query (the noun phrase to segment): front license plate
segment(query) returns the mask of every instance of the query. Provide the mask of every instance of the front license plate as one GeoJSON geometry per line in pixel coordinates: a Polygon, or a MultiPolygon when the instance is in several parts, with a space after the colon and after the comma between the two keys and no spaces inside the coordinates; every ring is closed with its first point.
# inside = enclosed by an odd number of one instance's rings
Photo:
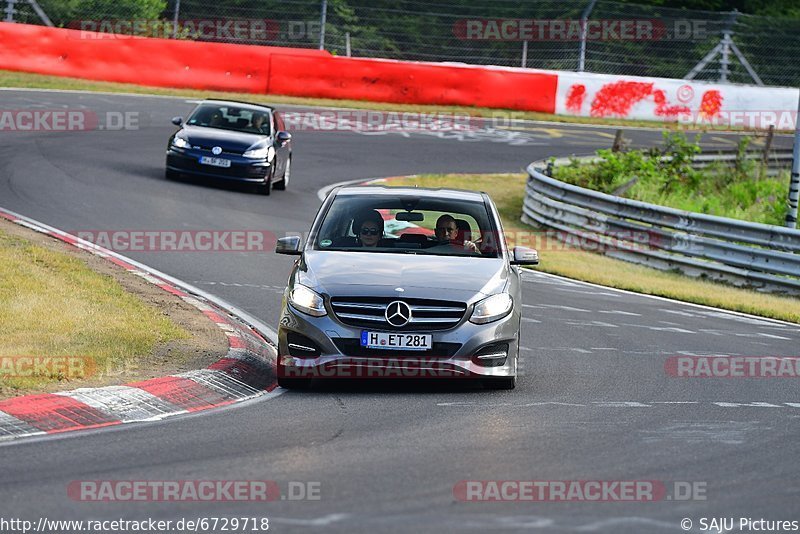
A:
{"type": "Polygon", "coordinates": [[[201,164],[209,165],[219,167],[229,168],[231,165],[231,160],[220,158],[203,156],[199,159],[201,164]]]}
{"type": "Polygon", "coordinates": [[[387,333],[379,332],[362,331],[361,336],[361,346],[368,348],[379,349],[392,349],[415,350],[424,351],[432,348],[432,334],[387,333]]]}

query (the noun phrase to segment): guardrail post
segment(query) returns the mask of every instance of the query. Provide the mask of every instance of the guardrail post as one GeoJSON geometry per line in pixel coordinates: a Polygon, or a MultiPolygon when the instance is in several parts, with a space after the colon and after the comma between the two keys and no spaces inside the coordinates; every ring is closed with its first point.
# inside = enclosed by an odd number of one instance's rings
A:
{"type": "Polygon", "coordinates": [[[774,136],[774,132],[775,126],[770,124],[766,137],[765,144],[762,157],[762,163],[767,164],[769,159],[769,155],[771,148],[774,136]]]}
{"type": "Polygon", "coordinates": [[[614,141],[612,147],[612,152],[620,152],[623,147],[625,142],[623,130],[617,130],[614,141]]]}
{"type": "Polygon", "coordinates": [[[797,120],[800,115],[800,97],[798,100],[798,112],[795,118],[795,131],[793,151],[793,161],[791,173],[788,200],[788,208],[785,221],[785,225],[790,228],[796,228],[798,212],[798,198],[800,191],[800,121],[797,120]]]}

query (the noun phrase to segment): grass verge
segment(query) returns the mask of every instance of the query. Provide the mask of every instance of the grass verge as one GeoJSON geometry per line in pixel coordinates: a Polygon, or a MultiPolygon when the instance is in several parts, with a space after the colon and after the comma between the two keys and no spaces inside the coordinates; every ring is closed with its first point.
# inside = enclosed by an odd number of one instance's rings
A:
{"type": "MultiPolygon", "coordinates": [[[[800,323],[800,299],[761,293],[755,291],[737,288],[719,283],[691,278],[676,273],[661,271],[573,248],[547,243],[547,247],[539,249],[541,261],[536,270],[611,287],[659,296],[792,322],[800,323]]],[[[515,244],[515,235],[528,236],[537,229],[520,222],[526,178],[525,174],[447,174],[443,175],[423,175],[388,179],[385,185],[399,186],[408,185],[479,190],[488,193],[496,204],[501,216],[510,247],[515,244]]]]}
{"type": "Polygon", "coordinates": [[[0,70],[0,87],[13,88],[29,88],[63,90],[73,90],[170,96],[193,98],[216,98],[248,101],[258,103],[332,107],[370,110],[430,113],[449,113],[479,117],[524,119],[571,124],[590,124],[613,127],[643,127],[663,129],[686,129],[682,125],[652,121],[605,118],[561,116],[537,112],[516,111],[464,106],[410,105],[352,100],[340,100],[320,98],[309,98],[234,92],[212,91],[153,87],[119,83],[93,81],[75,78],[51,76],[21,72],[0,70]]]}
{"type": "Polygon", "coordinates": [[[195,356],[202,360],[221,355],[219,351],[227,348],[227,341],[203,315],[178,299],[103,260],[11,223],[0,221],[0,376],[0,397],[75,387],[103,385],[167,374],[183,367],[193,368],[195,356]],[[189,309],[194,310],[194,316],[186,318],[189,309]]]}

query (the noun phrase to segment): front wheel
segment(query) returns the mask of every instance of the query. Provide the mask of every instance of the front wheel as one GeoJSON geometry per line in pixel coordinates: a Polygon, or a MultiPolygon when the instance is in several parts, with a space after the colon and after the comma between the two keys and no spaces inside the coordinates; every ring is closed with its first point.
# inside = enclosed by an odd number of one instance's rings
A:
{"type": "Polygon", "coordinates": [[[484,387],[488,389],[501,390],[514,390],[516,383],[516,379],[515,375],[510,377],[497,377],[487,378],[483,379],[483,383],[484,387]]]}
{"type": "Polygon", "coordinates": [[[286,162],[285,170],[283,174],[282,180],[274,184],[274,189],[279,190],[285,190],[288,184],[290,179],[291,167],[291,157],[289,157],[286,162]]]}
{"type": "Polygon", "coordinates": [[[267,173],[265,184],[259,184],[257,187],[260,194],[268,196],[270,195],[273,186],[274,170],[274,165],[268,174],[267,173]]]}

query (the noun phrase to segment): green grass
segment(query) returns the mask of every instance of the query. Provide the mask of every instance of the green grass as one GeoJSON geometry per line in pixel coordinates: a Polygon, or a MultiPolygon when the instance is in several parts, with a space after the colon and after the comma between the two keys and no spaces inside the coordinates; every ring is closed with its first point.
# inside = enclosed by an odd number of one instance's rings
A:
{"type": "Polygon", "coordinates": [[[210,91],[153,87],[119,83],[91,81],[82,79],[0,70],[0,87],[15,88],[29,88],[127,93],[184,97],[191,98],[216,98],[241,100],[259,103],[333,107],[372,110],[417,112],[424,113],[449,113],[479,117],[497,118],[502,125],[505,119],[523,119],[572,124],[590,124],[606,126],[633,127],[645,127],[663,129],[685,129],[676,123],[608,118],[579,117],[563,116],[537,112],[519,111],[462,106],[426,105],[411,105],[353,100],[340,100],[320,98],[309,98],[234,92],[210,91]]]}
{"type": "MultiPolygon", "coordinates": [[[[0,230],[0,359],[5,358],[5,365],[14,358],[27,357],[51,358],[56,357],[85,358],[90,364],[85,367],[86,374],[112,374],[121,369],[136,368],[137,357],[150,355],[157,344],[190,337],[188,333],[157,310],[126,290],[110,276],[97,273],[75,257],[43,247],[0,230]]],[[[72,378],[92,378],[79,373],[50,372],[34,376],[12,376],[7,367],[0,374],[0,390],[28,390],[72,378]]]]}
{"type": "Polygon", "coordinates": [[[438,187],[480,190],[488,193],[498,207],[510,245],[518,244],[539,248],[541,261],[536,270],[612,287],[766,317],[800,323],[800,299],[762,293],[689,277],[677,273],[661,271],[611,258],[598,254],[564,246],[559,243],[544,239],[542,231],[520,222],[526,178],[525,174],[482,174],[468,175],[452,174],[440,175],[433,174],[389,179],[385,185],[399,186],[418,185],[422,187],[438,187]]]}

